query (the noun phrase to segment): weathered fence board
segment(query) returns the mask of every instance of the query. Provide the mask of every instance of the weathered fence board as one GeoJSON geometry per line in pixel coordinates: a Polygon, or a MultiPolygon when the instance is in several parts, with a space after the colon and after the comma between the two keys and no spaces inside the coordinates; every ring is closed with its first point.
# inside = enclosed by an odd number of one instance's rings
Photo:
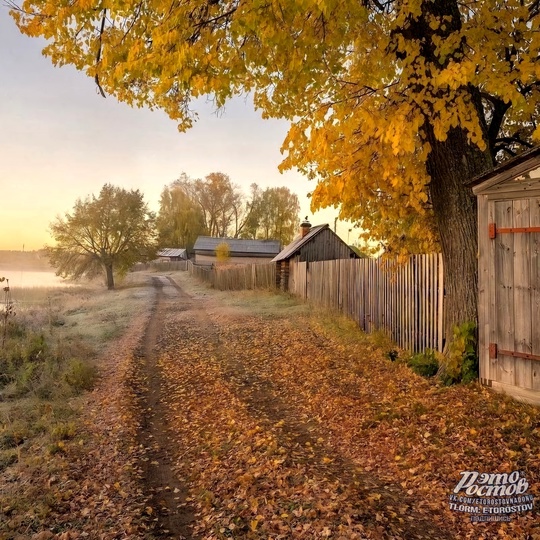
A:
{"type": "Polygon", "coordinates": [[[270,289],[275,288],[276,276],[276,265],[272,263],[254,264],[219,267],[198,266],[191,263],[188,266],[189,273],[209,283],[215,288],[221,290],[239,290],[262,289],[270,289]]]}
{"type": "Polygon", "coordinates": [[[314,304],[336,310],[355,320],[364,331],[384,330],[403,348],[416,352],[429,348],[443,351],[443,279],[442,256],[437,254],[411,256],[407,264],[399,265],[372,259],[346,259],[305,263],[291,263],[289,286],[289,292],[314,304]]]}
{"type": "Polygon", "coordinates": [[[194,264],[190,261],[188,265],[188,272],[193,276],[212,285],[214,284],[214,274],[211,268],[207,266],[200,266],[194,264]]]}
{"type": "MultiPolygon", "coordinates": [[[[531,254],[531,351],[540,351],[540,233],[532,233],[531,244],[530,250],[531,254]]],[[[530,220],[532,225],[540,224],[540,199],[531,199],[530,210],[530,220]]],[[[532,388],[535,390],[540,390],[540,366],[535,364],[532,374],[532,388]]]]}
{"type": "MultiPolygon", "coordinates": [[[[514,241],[514,312],[515,324],[513,351],[529,354],[532,354],[531,303],[530,285],[531,279],[531,265],[530,242],[531,238],[529,234],[514,234],[514,241]]],[[[515,384],[521,388],[532,389],[532,364],[530,360],[521,358],[515,358],[515,384]]],[[[513,201],[513,227],[530,227],[530,199],[518,199],[513,201]]]]}
{"type": "Polygon", "coordinates": [[[293,294],[305,300],[307,297],[307,274],[306,270],[307,262],[299,262],[290,266],[289,291],[293,294]]]}

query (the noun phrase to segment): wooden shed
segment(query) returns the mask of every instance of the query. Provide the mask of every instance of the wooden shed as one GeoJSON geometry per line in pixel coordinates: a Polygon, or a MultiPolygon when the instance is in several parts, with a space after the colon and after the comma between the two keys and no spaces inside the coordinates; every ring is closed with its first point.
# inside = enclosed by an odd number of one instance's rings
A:
{"type": "Polygon", "coordinates": [[[483,384],[523,400],[540,404],[540,161],[540,148],[536,148],[522,154],[474,180],[472,188],[478,199],[479,287],[479,357],[480,379],[483,384]]]}
{"type": "Polygon", "coordinates": [[[291,262],[311,262],[329,260],[342,259],[359,258],[357,254],[336,234],[325,224],[312,227],[307,219],[300,225],[300,235],[281,251],[272,261],[276,263],[276,286],[284,291],[288,290],[288,283],[290,267],[291,262]]]}
{"type": "Polygon", "coordinates": [[[157,252],[158,260],[162,261],[173,262],[178,261],[187,260],[188,258],[186,249],[182,248],[163,248],[157,252]]]}

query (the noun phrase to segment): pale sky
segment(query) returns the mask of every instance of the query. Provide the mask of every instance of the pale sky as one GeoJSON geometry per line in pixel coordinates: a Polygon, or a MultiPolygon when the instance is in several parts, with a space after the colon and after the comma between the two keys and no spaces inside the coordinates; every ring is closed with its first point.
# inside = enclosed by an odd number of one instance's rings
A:
{"type": "MultiPolygon", "coordinates": [[[[77,198],[98,192],[104,183],[141,190],[152,209],[157,210],[161,189],[185,172],[194,179],[217,171],[225,173],[246,192],[254,181],[264,188],[284,185],[297,194],[301,203],[301,218],[308,214],[312,224],[329,223],[332,227],[337,211],[330,209],[311,215],[307,194],[316,186],[294,170],[283,174],[276,170],[283,157],[279,149],[288,129],[285,121],[263,120],[251,104],[239,99],[230,102],[218,116],[210,105],[198,103],[199,121],[186,133],[179,133],[174,122],[162,112],[131,108],[110,96],[105,99],[98,95],[93,80],[71,67],[56,68],[41,53],[44,41],[20,34],[6,7],[0,3],[0,249],[38,249],[52,242],[47,231],[49,223],[58,215],[70,210],[77,198]]],[[[358,236],[348,232],[351,224],[339,222],[337,231],[345,241],[353,242],[358,236]]]]}

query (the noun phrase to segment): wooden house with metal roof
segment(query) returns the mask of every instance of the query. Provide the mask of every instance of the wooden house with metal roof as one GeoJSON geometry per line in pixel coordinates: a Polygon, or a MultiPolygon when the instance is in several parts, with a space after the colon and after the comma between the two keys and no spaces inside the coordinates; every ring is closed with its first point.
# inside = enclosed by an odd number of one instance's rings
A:
{"type": "Polygon", "coordinates": [[[186,249],[182,248],[164,248],[159,250],[157,254],[159,261],[164,261],[171,262],[178,261],[187,260],[188,258],[186,249]]]}
{"type": "Polygon", "coordinates": [[[268,263],[279,253],[281,245],[279,241],[275,240],[259,240],[232,238],[220,238],[205,236],[199,236],[196,241],[193,248],[195,255],[195,264],[200,265],[211,265],[217,263],[216,250],[219,245],[225,243],[229,246],[229,258],[227,263],[232,264],[251,264],[268,263]]]}
{"type": "Polygon", "coordinates": [[[300,226],[300,235],[281,251],[272,261],[276,263],[276,285],[283,290],[288,290],[288,282],[290,270],[290,265],[296,262],[310,262],[340,259],[355,259],[360,257],[335,233],[330,228],[328,224],[324,224],[312,227],[306,218],[300,226]]]}
{"type": "Polygon", "coordinates": [[[478,239],[479,273],[478,277],[479,359],[480,379],[483,384],[507,393],[523,400],[540,404],[540,147],[526,152],[508,161],[491,171],[473,180],[470,184],[478,200],[478,239]]]}

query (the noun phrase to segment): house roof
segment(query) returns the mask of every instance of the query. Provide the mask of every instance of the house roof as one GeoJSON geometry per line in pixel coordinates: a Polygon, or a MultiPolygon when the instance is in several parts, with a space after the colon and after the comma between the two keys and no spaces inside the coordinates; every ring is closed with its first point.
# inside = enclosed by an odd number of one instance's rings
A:
{"type": "Polygon", "coordinates": [[[157,254],[160,257],[185,257],[186,255],[186,249],[180,248],[164,248],[160,250],[159,250],[157,254]]]}
{"type": "Polygon", "coordinates": [[[264,255],[273,256],[280,252],[280,242],[276,240],[260,240],[229,238],[220,238],[205,236],[199,236],[196,241],[193,248],[195,252],[215,252],[217,246],[223,243],[228,244],[231,254],[236,255],[240,254],[251,255],[264,255]]]}
{"type": "Polygon", "coordinates": [[[271,262],[278,262],[289,258],[295,254],[303,246],[316,236],[323,230],[329,228],[329,224],[323,224],[316,226],[312,227],[308,233],[303,237],[299,237],[294,240],[281,251],[271,262]]]}
{"type": "Polygon", "coordinates": [[[512,170],[517,168],[531,160],[540,156],[540,146],[528,150],[502,163],[498,166],[484,173],[473,178],[467,183],[468,187],[474,188],[500,175],[504,175],[504,173],[510,173],[512,170]]]}

